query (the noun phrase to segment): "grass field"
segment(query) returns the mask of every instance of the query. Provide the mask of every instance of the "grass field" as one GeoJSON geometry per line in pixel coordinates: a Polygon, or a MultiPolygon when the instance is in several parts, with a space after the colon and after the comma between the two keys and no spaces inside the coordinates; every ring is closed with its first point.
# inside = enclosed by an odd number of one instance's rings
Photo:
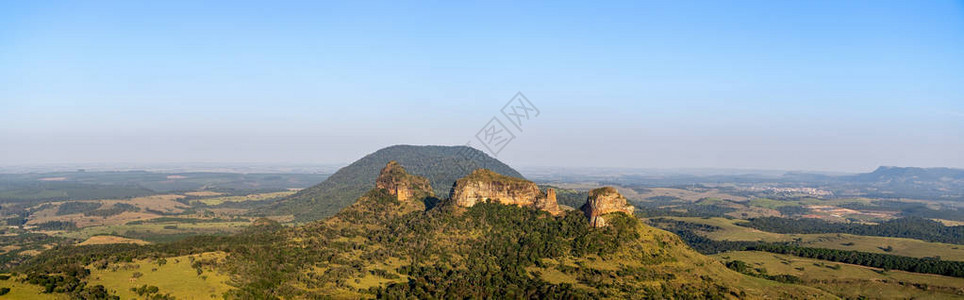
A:
{"type": "Polygon", "coordinates": [[[142,245],[150,243],[142,240],[133,239],[115,236],[94,236],[78,244],[79,245],[87,245],[108,244],[129,243],[142,245]]]}
{"type": "MultiPolygon", "coordinates": [[[[159,294],[169,294],[179,299],[203,299],[222,298],[223,293],[231,288],[227,283],[230,277],[210,269],[203,269],[203,273],[199,275],[196,270],[191,266],[192,262],[188,255],[176,257],[166,258],[166,263],[160,266],[155,262],[148,260],[138,260],[131,263],[114,264],[103,270],[93,268],[89,278],[89,284],[95,285],[99,284],[103,285],[113,294],[118,295],[122,299],[133,299],[142,298],[129,289],[145,285],[159,287],[159,294]],[[113,266],[120,267],[116,270],[111,270],[113,266]],[[143,274],[138,277],[134,275],[136,273],[143,274]]],[[[205,253],[198,255],[190,255],[197,259],[223,259],[224,253],[205,253]]]]}
{"type": "Polygon", "coordinates": [[[727,194],[714,189],[712,189],[705,191],[695,191],[673,188],[648,188],[648,192],[638,194],[643,199],[654,197],[674,197],[684,201],[695,202],[704,199],[712,199],[717,201],[728,200],[740,202],[748,200],[746,197],[727,194]]]}
{"type": "Polygon", "coordinates": [[[740,222],[747,222],[737,219],[715,218],[681,217],[660,217],[663,218],[677,220],[689,223],[705,224],[719,227],[722,229],[712,232],[707,232],[703,234],[707,237],[716,240],[745,241],[761,241],[770,242],[789,241],[793,239],[788,235],[766,232],[746,227],[735,225],[740,222]]]}
{"type": "Polygon", "coordinates": [[[670,219],[679,220],[691,223],[697,223],[717,226],[723,229],[717,231],[703,233],[706,237],[716,240],[746,241],[785,242],[798,240],[801,246],[810,247],[849,250],[917,257],[929,257],[940,256],[942,259],[964,261],[964,245],[928,242],[912,239],[887,237],[861,236],[846,234],[782,234],[766,232],[751,228],[735,225],[740,222],[747,222],[742,220],[719,218],[666,217],[670,219]],[[888,246],[893,249],[890,251],[884,251],[888,246]]]}
{"type": "Polygon", "coordinates": [[[221,204],[225,202],[235,202],[254,201],[258,201],[281,198],[287,196],[294,194],[297,191],[285,191],[281,192],[264,193],[244,195],[242,196],[228,196],[208,198],[200,199],[196,201],[212,206],[221,204]]]}
{"type": "Polygon", "coordinates": [[[210,191],[197,191],[193,192],[189,192],[183,193],[188,196],[207,197],[223,195],[223,193],[216,192],[210,191]]]}
{"type": "Polygon", "coordinates": [[[10,288],[10,292],[5,295],[0,296],[0,299],[21,299],[25,300],[42,299],[68,299],[67,295],[54,293],[48,294],[42,293],[43,287],[39,286],[20,282],[16,278],[12,278],[5,280],[0,280],[0,288],[7,287],[5,288],[10,288]]]}
{"type": "Polygon", "coordinates": [[[961,299],[964,295],[964,278],[960,278],[898,271],[889,271],[883,272],[877,269],[854,265],[842,264],[773,253],[749,251],[738,251],[718,254],[711,256],[721,261],[741,260],[756,268],[765,268],[769,275],[787,274],[796,276],[802,279],[804,285],[815,287],[843,297],[852,298],[864,296],[874,299],[961,299]]]}
{"type": "Polygon", "coordinates": [[[765,208],[774,209],[785,206],[796,206],[800,204],[795,201],[784,201],[774,200],[766,198],[755,198],[749,201],[751,206],[765,208]]]}
{"type": "Polygon", "coordinates": [[[208,234],[215,234],[232,233],[240,231],[250,224],[249,222],[212,222],[208,223],[153,223],[129,225],[114,225],[89,227],[74,231],[59,232],[55,235],[59,236],[81,240],[86,240],[94,236],[104,235],[121,236],[131,238],[138,238],[153,242],[165,241],[164,236],[170,236],[208,234]]]}
{"type": "Polygon", "coordinates": [[[110,216],[87,216],[82,213],[76,213],[61,215],[57,215],[59,205],[63,205],[64,202],[59,202],[55,206],[35,212],[30,217],[26,224],[31,225],[54,221],[62,221],[73,222],[79,227],[85,227],[107,225],[116,225],[138,220],[145,220],[160,217],[160,214],[149,212],[148,210],[157,212],[172,213],[179,213],[184,211],[188,206],[176,201],[185,196],[175,194],[157,195],[133,198],[131,199],[97,200],[71,201],[72,202],[81,202],[100,203],[103,209],[112,207],[116,204],[126,204],[135,206],[141,211],[133,212],[130,211],[110,216]]]}

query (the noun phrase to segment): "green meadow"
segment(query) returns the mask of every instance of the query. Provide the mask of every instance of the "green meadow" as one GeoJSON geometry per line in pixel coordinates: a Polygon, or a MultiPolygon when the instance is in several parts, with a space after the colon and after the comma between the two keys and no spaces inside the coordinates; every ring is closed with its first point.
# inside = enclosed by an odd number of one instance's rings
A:
{"type": "Polygon", "coordinates": [[[229,277],[208,267],[202,267],[200,273],[192,265],[193,261],[222,259],[224,255],[220,253],[205,253],[197,255],[190,255],[165,258],[166,262],[161,264],[156,260],[139,260],[129,263],[110,264],[107,269],[90,268],[89,284],[95,285],[99,284],[105,286],[107,290],[123,299],[144,298],[130,289],[145,286],[157,286],[157,294],[168,294],[179,299],[220,299],[224,293],[231,288],[228,284],[229,277]]]}
{"type": "Polygon", "coordinates": [[[24,300],[45,299],[69,299],[66,294],[50,293],[52,294],[42,293],[43,287],[36,285],[26,283],[22,283],[16,278],[12,277],[6,280],[0,280],[0,288],[10,288],[9,292],[3,295],[0,295],[0,299],[20,299],[24,300]]]}
{"type": "Polygon", "coordinates": [[[913,239],[889,237],[862,236],[847,234],[781,234],[762,231],[752,228],[736,225],[746,221],[735,219],[715,218],[679,217],[665,217],[665,218],[693,223],[704,224],[720,227],[719,231],[699,232],[710,239],[718,240],[741,241],[788,242],[795,241],[805,247],[823,248],[889,254],[914,257],[933,257],[938,256],[942,259],[964,261],[964,245],[929,242],[913,239]]]}
{"type": "Polygon", "coordinates": [[[802,280],[801,284],[821,289],[845,298],[856,298],[863,296],[872,299],[959,299],[964,296],[964,278],[905,272],[901,271],[885,271],[873,268],[804,258],[794,256],[754,251],[737,251],[711,255],[722,262],[737,260],[744,261],[752,267],[771,275],[779,275],[784,274],[796,276],[802,280]]]}

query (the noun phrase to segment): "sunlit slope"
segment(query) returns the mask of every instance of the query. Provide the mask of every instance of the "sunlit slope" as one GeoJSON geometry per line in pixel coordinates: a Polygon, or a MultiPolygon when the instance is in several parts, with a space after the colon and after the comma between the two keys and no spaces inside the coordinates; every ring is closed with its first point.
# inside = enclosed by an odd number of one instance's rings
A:
{"type": "Polygon", "coordinates": [[[282,257],[273,268],[249,268],[235,275],[243,281],[232,297],[251,298],[276,296],[294,298],[328,295],[347,298],[362,298],[410,296],[421,298],[444,297],[479,297],[498,294],[513,297],[629,298],[647,295],[683,298],[833,298],[828,294],[813,288],[781,284],[735,273],[716,261],[689,249],[673,234],[646,225],[634,218],[620,213],[609,215],[609,227],[591,228],[582,212],[571,211],[559,218],[535,209],[491,203],[481,203],[469,208],[459,207],[446,203],[427,211],[419,201],[401,201],[382,190],[372,190],[354,204],[330,219],[279,232],[271,247],[258,247],[261,252],[243,251],[252,254],[231,256],[237,263],[252,266],[265,265],[264,261],[282,257]],[[252,278],[273,278],[270,282],[252,278]]]}

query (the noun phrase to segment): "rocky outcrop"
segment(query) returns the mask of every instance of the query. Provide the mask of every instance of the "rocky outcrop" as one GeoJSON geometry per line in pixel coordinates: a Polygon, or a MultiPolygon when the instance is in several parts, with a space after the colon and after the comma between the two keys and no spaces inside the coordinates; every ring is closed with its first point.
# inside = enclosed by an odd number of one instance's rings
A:
{"type": "Polygon", "coordinates": [[[432,188],[428,180],[424,177],[408,174],[402,166],[397,161],[390,161],[381,171],[380,175],[376,178],[376,188],[387,190],[389,194],[397,197],[399,201],[420,200],[434,195],[432,188]]]}
{"type": "Polygon", "coordinates": [[[559,215],[562,211],[556,201],[554,190],[550,189],[546,193],[542,193],[534,182],[514,177],[505,176],[486,169],[477,169],[467,176],[456,181],[452,188],[451,199],[454,204],[463,207],[470,207],[480,202],[491,201],[503,204],[530,207],[546,211],[554,215],[559,215]]]}
{"type": "Polygon", "coordinates": [[[539,198],[537,200],[535,207],[542,210],[548,211],[553,214],[558,214],[562,212],[562,210],[557,203],[555,190],[552,188],[547,188],[545,197],[539,198]]]}
{"type": "Polygon", "coordinates": [[[628,203],[627,199],[623,196],[613,187],[601,187],[590,191],[587,201],[581,208],[589,220],[590,224],[595,227],[602,227],[606,226],[606,222],[604,215],[618,212],[622,212],[632,216],[634,211],[634,207],[628,203]]]}

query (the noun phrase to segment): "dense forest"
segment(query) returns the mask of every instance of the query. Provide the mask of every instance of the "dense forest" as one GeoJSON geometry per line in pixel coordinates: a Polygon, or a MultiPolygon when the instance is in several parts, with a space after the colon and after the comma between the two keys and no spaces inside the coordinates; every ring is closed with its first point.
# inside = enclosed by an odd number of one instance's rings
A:
{"type": "Polygon", "coordinates": [[[927,219],[915,217],[900,218],[886,221],[873,225],[854,223],[838,223],[808,218],[793,219],[774,217],[751,218],[747,223],[739,223],[738,225],[745,226],[765,231],[779,233],[805,234],[816,233],[844,233],[857,235],[891,237],[909,238],[935,242],[959,244],[964,244],[964,226],[945,226],[939,222],[927,219]]]}

